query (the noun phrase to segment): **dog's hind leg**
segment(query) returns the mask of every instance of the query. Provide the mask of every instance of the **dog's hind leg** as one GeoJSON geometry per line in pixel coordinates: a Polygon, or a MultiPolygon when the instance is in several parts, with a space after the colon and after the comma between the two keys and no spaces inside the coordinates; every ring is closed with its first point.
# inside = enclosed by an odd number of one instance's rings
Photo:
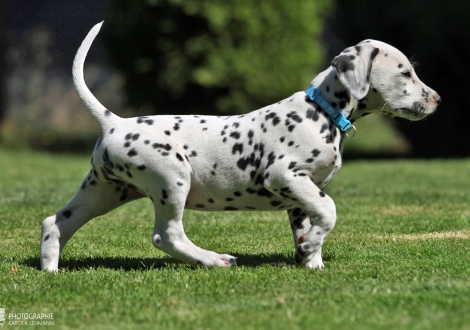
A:
{"type": "Polygon", "coordinates": [[[67,242],[77,230],[90,220],[97,216],[102,215],[126,203],[144,196],[135,190],[124,185],[120,186],[114,183],[99,181],[98,182],[91,172],[84,181],[81,187],[72,200],[63,208],[53,215],[45,219],[42,224],[42,229],[40,251],[41,268],[44,270],[54,271],[58,270],[58,265],[61,251],[67,242]]]}

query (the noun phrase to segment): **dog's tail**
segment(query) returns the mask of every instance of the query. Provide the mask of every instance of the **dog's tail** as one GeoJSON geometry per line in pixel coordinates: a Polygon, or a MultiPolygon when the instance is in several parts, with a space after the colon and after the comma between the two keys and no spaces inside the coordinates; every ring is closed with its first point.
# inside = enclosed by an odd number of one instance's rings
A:
{"type": "Polygon", "coordinates": [[[117,116],[103,106],[87,87],[84,78],[83,70],[85,59],[93,41],[99,32],[103,22],[102,22],[95,25],[90,31],[80,46],[74,59],[72,72],[73,74],[73,80],[78,94],[84,104],[89,110],[94,118],[98,121],[100,127],[105,128],[109,124],[112,117],[116,118],[117,116]]]}

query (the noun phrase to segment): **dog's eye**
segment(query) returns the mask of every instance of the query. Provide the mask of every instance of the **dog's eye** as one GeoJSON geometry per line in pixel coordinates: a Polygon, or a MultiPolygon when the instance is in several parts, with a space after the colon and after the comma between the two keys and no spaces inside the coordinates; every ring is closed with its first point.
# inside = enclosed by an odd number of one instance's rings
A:
{"type": "Polygon", "coordinates": [[[411,72],[409,71],[405,71],[401,73],[404,77],[411,78],[411,72]]]}

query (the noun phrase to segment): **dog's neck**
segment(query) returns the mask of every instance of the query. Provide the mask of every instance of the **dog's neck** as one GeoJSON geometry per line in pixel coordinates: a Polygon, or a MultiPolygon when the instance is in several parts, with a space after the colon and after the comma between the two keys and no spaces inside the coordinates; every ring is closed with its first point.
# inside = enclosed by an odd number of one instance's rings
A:
{"type": "Polygon", "coordinates": [[[321,73],[312,81],[312,85],[318,88],[325,99],[336,109],[340,111],[347,118],[352,122],[353,122],[364,116],[377,111],[377,108],[384,102],[374,88],[371,85],[369,92],[366,97],[360,100],[355,99],[340,81],[332,67],[330,67],[321,73]]]}

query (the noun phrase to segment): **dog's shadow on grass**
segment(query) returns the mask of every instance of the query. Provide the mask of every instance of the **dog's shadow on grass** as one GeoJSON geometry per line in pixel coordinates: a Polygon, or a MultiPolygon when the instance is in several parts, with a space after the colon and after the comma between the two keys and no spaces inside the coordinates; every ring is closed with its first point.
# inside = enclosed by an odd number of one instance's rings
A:
{"type": "MultiPolygon", "coordinates": [[[[79,271],[89,269],[108,269],[128,271],[143,271],[148,270],[181,267],[191,267],[170,257],[154,258],[118,257],[85,257],[87,258],[73,259],[73,258],[61,260],[59,264],[59,269],[71,271],[79,271]]],[[[236,254],[238,266],[254,268],[269,265],[277,267],[295,265],[294,258],[279,254],[262,255],[242,254],[236,254]]],[[[39,259],[35,258],[31,258],[21,262],[25,266],[40,269],[39,259]]],[[[200,267],[192,267],[196,269],[200,267]]]]}

